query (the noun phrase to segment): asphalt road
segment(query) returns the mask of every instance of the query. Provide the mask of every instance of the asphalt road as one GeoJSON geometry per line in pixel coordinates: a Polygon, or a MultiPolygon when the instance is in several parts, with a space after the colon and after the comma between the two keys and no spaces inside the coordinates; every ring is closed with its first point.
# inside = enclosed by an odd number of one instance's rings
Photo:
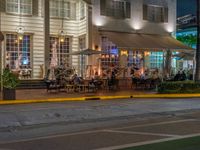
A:
{"type": "Polygon", "coordinates": [[[157,142],[161,140],[167,140],[192,136],[200,134],[200,99],[186,99],[144,100],[125,100],[103,101],[73,102],[47,104],[18,105],[12,106],[0,106],[0,124],[3,125],[0,129],[0,149],[11,150],[76,150],[107,149],[118,149],[124,147],[138,145],[151,142],[157,142]],[[10,126],[5,126],[8,121],[10,126]],[[2,120],[4,116],[7,120],[2,120]]]}

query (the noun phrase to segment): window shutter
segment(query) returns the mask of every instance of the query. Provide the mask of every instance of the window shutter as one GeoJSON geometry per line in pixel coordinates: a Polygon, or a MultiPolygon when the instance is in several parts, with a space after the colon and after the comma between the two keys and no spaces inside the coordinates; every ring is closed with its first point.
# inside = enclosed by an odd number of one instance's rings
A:
{"type": "Polygon", "coordinates": [[[128,18],[131,18],[131,6],[130,2],[126,2],[126,16],[124,17],[128,18]]]}
{"type": "Polygon", "coordinates": [[[6,0],[0,0],[0,12],[5,12],[6,10],[6,0]]]}
{"type": "Polygon", "coordinates": [[[143,20],[148,20],[147,16],[148,14],[147,15],[147,10],[148,6],[147,5],[143,5],[143,20]]]}
{"type": "Polygon", "coordinates": [[[70,3],[70,19],[76,20],[76,3],[70,3]]]}
{"type": "Polygon", "coordinates": [[[38,16],[38,0],[32,0],[32,15],[34,16],[38,16]]]}
{"type": "Polygon", "coordinates": [[[100,0],[100,14],[102,15],[106,15],[106,0],[100,0]]]}
{"type": "Polygon", "coordinates": [[[164,10],[164,22],[168,22],[168,8],[165,7],[164,10]]]}

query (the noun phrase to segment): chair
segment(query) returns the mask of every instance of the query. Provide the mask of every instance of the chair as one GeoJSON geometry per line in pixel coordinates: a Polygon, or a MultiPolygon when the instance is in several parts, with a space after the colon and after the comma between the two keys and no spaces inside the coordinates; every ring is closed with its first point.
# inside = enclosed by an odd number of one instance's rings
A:
{"type": "Polygon", "coordinates": [[[66,92],[74,92],[75,88],[75,86],[72,82],[68,81],[66,81],[65,86],[66,92]]]}
{"type": "Polygon", "coordinates": [[[46,84],[47,92],[51,92],[53,90],[56,92],[58,92],[60,87],[57,83],[58,82],[54,81],[46,80],[45,82],[46,84]]]}

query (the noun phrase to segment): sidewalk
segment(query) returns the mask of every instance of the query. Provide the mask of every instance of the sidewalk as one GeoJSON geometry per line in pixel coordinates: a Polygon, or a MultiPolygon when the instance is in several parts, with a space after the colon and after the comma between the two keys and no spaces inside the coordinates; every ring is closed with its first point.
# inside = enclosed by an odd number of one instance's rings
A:
{"type": "Polygon", "coordinates": [[[15,101],[7,100],[9,101],[2,100],[2,92],[0,98],[1,98],[0,103],[0,105],[9,104],[33,103],[42,102],[54,102],[67,101],[86,100],[101,100],[120,99],[139,98],[200,98],[200,94],[158,94],[154,91],[146,90],[138,90],[128,89],[112,91],[106,90],[90,93],[77,93],[75,92],[71,93],[67,93],[63,91],[57,92],[47,92],[46,89],[19,89],[21,90],[16,90],[16,99],[15,101]]]}

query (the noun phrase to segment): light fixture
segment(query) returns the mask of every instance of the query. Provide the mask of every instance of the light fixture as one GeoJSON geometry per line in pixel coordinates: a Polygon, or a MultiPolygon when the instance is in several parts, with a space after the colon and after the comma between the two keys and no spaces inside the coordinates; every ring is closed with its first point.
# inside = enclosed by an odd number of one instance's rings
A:
{"type": "Polygon", "coordinates": [[[126,50],[121,50],[121,54],[120,52],[121,56],[123,55],[128,56],[128,51],[126,50]]]}
{"type": "Polygon", "coordinates": [[[20,26],[18,26],[16,30],[18,38],[18,40],[22,40],[23,38],[24,31],[24,27],[20,26]]]}
{"type": "Polygon", "coordinates": [[[102,55],[101,58],[105,58],[105,55],[102,55]]]}
{"type": "Polygon", "coordinates": [[[59,36],[59,38],[60,42],[64,42],[65,38],[65,34],[63,29],[60,29],[58,34],[59,36]]]}
{"type": "MultiPolygon", "coordinates": [[[[64,22],[64,15],[62,12],[62,21],[61,28],[58,32],[59,39],[62,44],[65,40],[65,34],[63,26],[64,22]]],[[[64,0],[62,0],[62,11],[64,11],[64,0]]]]}
{"type": "MultiPolygon", "coordinates": [[[[18,40],[22,40],[23,38],[23,36],[25,29],[21,24],[22,24],[21,17],[21,10],[20,10],[19,19],[19,25],[16,29],[17,34],[18,38],[18,40]]],[[[21,0],[20,2],[19,6],[20,4],[20,9],[21,9],[21,0]]]]}

